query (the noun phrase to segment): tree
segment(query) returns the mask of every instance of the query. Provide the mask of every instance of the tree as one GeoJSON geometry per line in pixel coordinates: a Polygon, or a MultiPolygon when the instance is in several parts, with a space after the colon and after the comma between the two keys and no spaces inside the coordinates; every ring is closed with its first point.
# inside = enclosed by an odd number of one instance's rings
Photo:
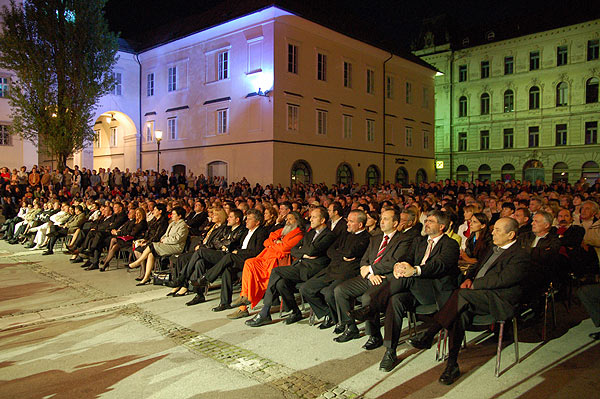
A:
{"type": "Polygon", "coordinates": [[[44,151],[57,159],[59,168],[64,168],[67,158],[75,152],[81,150],[93,141],[92,118],[95,107],[100,97],[110,91],[115,84],[111,71],[117,60],[116,55],[118,47],[117,36],[110,32],[102,10],[107,0],[28,0],[19,5],[12,0],[9,7],[3,6],[0,15],[2,22],[0,36],[0,67],[11,71],[17,76],[11,82],[8,96],[12,114],[11,133],[16,134],[38,145],[38,151],[44,151]]]}

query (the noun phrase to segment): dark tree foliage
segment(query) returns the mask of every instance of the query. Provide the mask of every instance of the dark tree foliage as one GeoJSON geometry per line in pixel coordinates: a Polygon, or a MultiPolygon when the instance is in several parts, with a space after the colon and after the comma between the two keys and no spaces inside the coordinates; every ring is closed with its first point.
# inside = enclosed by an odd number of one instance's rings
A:
{"type": "Polygon", "coordinates": [[[0,36],[0,67],[11,71],[16,75],[12,78],[8,97],[12,111],[12,123],[10,131],[38,145],[39,150],[47,152],[57,159],[59,167],[64,167],[67,158],[93,141],[92,116],[98,100],[112,89],[114,82],[111,71],[117,60],[117,36],[109,31],[103,12],[106,0],[29,0],[19,5],[12,0],[9,7],[4,6],[0,12],[2,22],[0,36]]]}

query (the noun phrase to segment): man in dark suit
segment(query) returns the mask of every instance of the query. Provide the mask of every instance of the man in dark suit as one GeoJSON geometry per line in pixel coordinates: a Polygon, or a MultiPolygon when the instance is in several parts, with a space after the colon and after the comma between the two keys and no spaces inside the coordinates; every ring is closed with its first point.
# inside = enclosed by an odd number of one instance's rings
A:
{"type": "Polygon", "coordinates": [[[561,270],[561,279],[569,278],[566,274],[572,272],[578,277],[583,276],[591,272],[594,272],[597,267],[597,260],[595,263],[595,255],[594,251],[585,251],[581,244],[582,244],[585,234],[585,229],[581,226],[573,224],[574,219],[570,210],[563,208],[559,210],[557,218],[558,223],[557,234],[561,243],[560,254],[565,257],[565,270],[561,270]]]}
{"type": "Polygon", "coordinates": [[[340,203],[336,201],[332,203],[328,206],[329,224],[330,229],[334,234],[336,238],[347,231],[347,221],[343,218],[343,214],[344,210],[340,203]]]}
{"type": "Polygon", "coordinates": [[[87,270],[94,270],[99,268],[100,255],[103,249],[110,244],[112,230],[118,230],[121,226],[127,222],[128,218],[123,206],[121,202],[115,202],[113,205],[113,213],[99,224],[96,229],[90,231],[86,237],[81,253],[90,257],[81,267],[87,270]]]}
{"type": "Polygon", "coordinates": [[[330,260],[327,256],[327,250],[333,243],[335,239],[333,232],[327,228],[328,213],[324,207],[316,207],[310,213],[310,225],[311,229],[295,247],[291,249],[291,254],[296,260],[289,266],[277,267],[272,270],[263,301],[263,307],[260,313],[251,320],[245,321],[248,326],[257,327],[271,322],[270,310],[274,297],[279,293],[284,303],[292,312],[286,319],[286,324],[292,324],[302,319],[302,314],[297,305],[294,296],[294,288],[297,283],[305,282],[329,264],[330,260]]]}
{"type": "Polygon", "coordinates": [[[204,201],[198,198],[195,202],[193,211],[189,214],[185,221],[189,229],[189,235],[193,236],[197,236],[201,235],[201,228],[205,226],[208,221],[208,216],[205,205],[204,201]]]}
{"type": "MultiPolygon", "coordinates": [[[[339,285],[334,289],[334,293],[339,323],[335,333],[343,333],[333,340],[337,342],[346,342],[360,337],[356,323],[347,314],[352,308],[351,303],[353,299],[364,294],[370,287],[379,285],[392,274],[394,265],[398,260],[408,253],[414,239],[420,235],[420,230],[414,226],[401,232],[397,231],[400,221],[411,218],[416,221],[416,214],[405,211],[401,214],[395,209],[389,208],[381,212],[380,226],[382,233],[371,237],[369,246],[361,260],[360,275],[350,279],[339,285]]],[[[367,334],[371,335],[370,326],[367,324],[367,334]]],[[[362,299],[369,300],[368,296],[362,299]]],[[[363,303],[364,307],[369,303],[363,303]]]]}
{"type": "MultiPolygon", "coordinates": [[[[325,318],[318,328],[323,329],[332,327],[338,322],[333,289],[344,281],[357,275],[360,267],[360,261],[369,244],[370,236],[365,227],[367,217],[363,210],[354,210],[349,213],[347,224],[347,232],[341,233],[331,247],[327,250],[327,255],[331,260],[330,264],[303,284],[300,291],[305,301],[309,303],[317,319],[325,318]]],[[[331,204],[329,214],[331,215],[331,204]]]]}
{"type": "Polygon", "coordinates": [[[457,242],[445,234],[450,222],[449,216],[443,212],[435,210],[429,213],[425,222],[425,232],[427,236],[417,238],[410,252],[403,257],[394,267],[394,273],[382,285],[370,288],[363,296],[363,303],[369,303],[361,309],[350,312],[355,319],[368,321],[371,335],[366,345],[366,349],[373,349],[384,343],[386,351],[380,364],[380,369],[387,372],[391,371],[397,362],[396,350],[402,327],[402,321],[407,312],[419,304],[437,304],[439,309],[456,287],[457,277],[459,273],[458,264],[460,249],[457,242]],[[379,328],[379,313],[386,311],[385,326],[385,339],[382,340],[379,328]]]}
{"type": "Polygon", "coordinates": [[[232,299],[233,283],[233,278],[237,273],[242,271],[245,260],[256,256],[264,249],[264,242],[268,237],[269,233],[267,228],[262,226],[263,218],[263,214],[259,211],[255,209],[249,209],[246,214],[246,233],[241,239],[241,243],[240,248],[227,253],[212,267],[208,271],[205,275],[200,278],[199,283],[198,295],[203,295],[204,288],[215,281],[221,276],[221,285],[220,304],[211,310],[216,312],[226,310],[231,308],[230,304],[232,299]]]}
{"type": "Polygon", "coordinates": [[[522,283],[527,276],[530,260],[528,253],[515,242],[519,226],[515,219],[501,218],[495,224],[492,232],[494,245],[483,258],[481,263],[477,267],[473,268],[459,288],[454,291],[446,303],[434,317],[434,323],[426,332],[415,338],[408,341],[414,347],[420,349],[427,349],[431,347],[435,335],[443,328],[449,329],[449,355],[446,368],[439,379],[441,383],[450,385],[460,377],[460,372],[457,361],[458,355],[464,336],[464,326],[468,325],[475,314],[490,314],[498,321],[511,319],[514,314],[514,308],[520,302],[523,290],[522,283]]]}

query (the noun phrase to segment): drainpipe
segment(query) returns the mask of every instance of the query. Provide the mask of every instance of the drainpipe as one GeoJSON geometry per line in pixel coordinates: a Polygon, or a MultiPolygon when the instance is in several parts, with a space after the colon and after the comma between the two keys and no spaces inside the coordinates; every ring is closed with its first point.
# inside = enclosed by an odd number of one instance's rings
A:
{"type": "Polygon", "coordinates": [[[139,60],[139,54],[135,53],[135,58],[138,64],[139,68],[139,93],[138,97],[139,119],[139,147],[138,168],[142,169],[142,138],[143,134],[142,117],[142,107],[141,103],[142,93],[142,75],[141,64],[139,60]]]}
{"type": "Polygon", "coordinates": [[[383,155],[382,176],[382,184],[384,184],[386,180],[385,178],[386,176],[386,63],[393,58],[393,53],[390,52],[390,56],[383,62],[383,88],[382,92],[383,106],[383,119],[382,117],[383,125],[383,155]]]}
{"type": "Polygon", "coordinates": [[[450,85],[450,105],[449,109],[450,115],[450,142],[449,157],[450,179],[454,178],[453,177],[454,172],[453,161],[453,151],[454,125],[453,109],[454,99],[453,95],[454,91],[453,77],[454,53],[452,49],[449,50],[451,51],[450,58],[450,71],[449,75],[450,85]]]}

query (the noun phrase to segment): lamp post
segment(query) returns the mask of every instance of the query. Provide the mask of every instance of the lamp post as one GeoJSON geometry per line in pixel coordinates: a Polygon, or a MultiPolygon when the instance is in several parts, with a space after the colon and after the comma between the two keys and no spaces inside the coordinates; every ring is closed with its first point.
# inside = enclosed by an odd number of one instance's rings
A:
{"type": "Polygon", "coordinates": [[[160,130],[156,130],[155,133],[155,137],[157,144],[157,173],[160,173],[160,143],[162,139],[162,134],[164,133],[160,130]]]}

